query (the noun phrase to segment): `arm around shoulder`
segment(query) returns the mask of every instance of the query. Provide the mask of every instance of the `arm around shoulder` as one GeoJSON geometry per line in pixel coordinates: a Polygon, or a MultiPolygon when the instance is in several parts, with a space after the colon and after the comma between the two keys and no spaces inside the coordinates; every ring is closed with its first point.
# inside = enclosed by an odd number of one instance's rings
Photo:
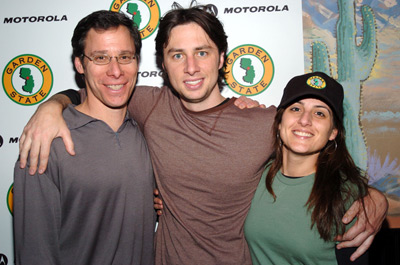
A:
{"type": "Polygon", "coordinates": [[[364,208],[361,201],[362,200],[355,201],[343,218],[343,222],[346,224],[350,223],[356,216],[357,218],[355,224],[342,236],[338,236],[337,240],[342,241],[337,247],[339,248],[352,247],[358,247],[351,257],[351,260],[354,260],[366,252],[371,245],[375,236],[379,231],[386,217],[388,208],[388,202],[384,194],[373,188],[368,188],[368,194],[363,198],[364,204],[364,208]]]}
{"type": "Polygon", "coordinates": [[[33,175],[36,171],[38,162],[40,157],[39,173],[43,173],[46,168],[52,140],[57,137],[62,137],[67,150],[72,155],[74,155],[74,148],[69,129],[68,128],[62,116],[62,112],[71,102],[68,96],[61,94],[56,94],[48,100],[40,105],[25,127],[19,141],[20,155],[20,167],[25,168],[29,156],[30,162],[29,173],[33,175]]]}

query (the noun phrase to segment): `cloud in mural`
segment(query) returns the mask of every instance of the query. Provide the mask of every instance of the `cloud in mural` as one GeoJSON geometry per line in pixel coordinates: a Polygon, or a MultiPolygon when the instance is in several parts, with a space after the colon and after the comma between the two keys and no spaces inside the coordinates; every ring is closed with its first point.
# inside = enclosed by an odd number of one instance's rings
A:
{"type": "Polygon", "coordinates": [[[375,123],[377,126],[372,127],[368,128],[369,135],[370,134],[378,134],[389,133],[396,134],[398,131],[398,125],[396,125],[396,123],[400,123],[400,112],[395,112],[389,111],[383,112],[373,111],[367,112],[365,111],[363,117],[362,115],[362,120],[365,121],[372,123],[375,123]]]}
{"type": "Polygon", "coordinates": [[[367,120],[369,122],[388,122],[386,121],[395,122],[400,122],[400,112],[395,112],[389,111],[383,112],[371,111],[369,112],[365,111],[362,117],[363,120],[367,120]]]}
{"type": "Polygon", "coordinates": [[[398,129],[393,127],[383,126],[379,127],[378,127],[371,129],[370,129],[367,131],[371,134],[377,134],[390,133],[394,133],[398,132],[398,129]]]}
{"type": "Polygon", "coordinates": [[[385,0],[381,3],[386,7],[389,8],[393,7],[397,5],[397,1],[395,0],[385,0]]]}

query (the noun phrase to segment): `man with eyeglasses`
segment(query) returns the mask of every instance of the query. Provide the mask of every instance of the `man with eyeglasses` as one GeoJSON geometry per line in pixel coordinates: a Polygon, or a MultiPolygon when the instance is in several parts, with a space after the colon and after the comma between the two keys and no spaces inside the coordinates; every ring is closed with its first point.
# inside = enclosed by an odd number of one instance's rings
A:
{"type": "Polygon", "coordinates": [[[91,14],[81,20],[75,29],[72,41],[75,68],[85,79],[87,96],[82,104],[75,106],[69,105],[63,113],[65,119],[73,140],[76,144],[76,156],[70,156],[65,150],[62,140],[56,138],[52,143],[48,166],[45,174],[31,176],[27,169],[21,169],[18,162],[15,167],[14,184],[14,224],[16,264],[72,264],[76,265],[103,264],[126,265],[154,263],[153,244],[155,217],[152,203],[153,177],[151,162],[145,141],[135,121],[127,116],[127,103],[132,94],[136,81],[141,43],[139,31],[125,15],[109,11],[99,11],[91,14]]]}

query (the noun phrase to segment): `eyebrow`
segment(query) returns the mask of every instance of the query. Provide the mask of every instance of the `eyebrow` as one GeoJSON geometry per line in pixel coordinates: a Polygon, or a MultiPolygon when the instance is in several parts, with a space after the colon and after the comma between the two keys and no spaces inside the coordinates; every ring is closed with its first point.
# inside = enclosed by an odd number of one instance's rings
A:
{"type": "MultiPolygon", "coordinates": [[[[314,105],[313,108],[321,108],[326,109],[331,115],[332,113],[332,112],[329,106],[327,105],[328,106],[318,105],[314,105]]],[[[297,101],[294,103],[298,103],[304,106],[304,103],[300,100],[301,101],[297,101]]]]}
{"type": "MultiPolygon", "coordinates": [[[[109,51],[105,50],[96,50],[91,53],[92,54],[108,54],[109,51]]],[[[120,53],[118,54],[129,53],[135,53],[134,51],[130,50],[122,50],[118,52],[120,53]]]]}
{"type": "MultiPolygon", "coordinates": [[[[195,51],[206,50],[212,49],[213,48],[209,45],[202,45],[204,46],[197,47],[194,49],[195,51]]],[[[185,50],[181,48],[171,48],[165,53],[169,54],[170,53],[178,52],[182,52],[185,50]]]]}

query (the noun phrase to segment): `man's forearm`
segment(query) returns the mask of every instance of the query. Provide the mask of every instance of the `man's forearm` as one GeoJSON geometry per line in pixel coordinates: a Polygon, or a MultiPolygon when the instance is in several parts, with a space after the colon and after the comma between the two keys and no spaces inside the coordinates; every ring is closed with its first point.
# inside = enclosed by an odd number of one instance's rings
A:
{"type": "Polygon", "coordinates": [[[69,97],[63,94],[55,94],[44,103],[50,104],[54,104],[53,105],[60,108],[61,110],[61,111],[65,109],[70,103],[71,105],[71,101],[69,97]]]}
{"type": "Polygon", "coordinates": [[[71,103],[77,105],[81,104],[81,92],[84,96],[85,89],[78,90],[70,89],[66,89],[68,90],[64,90],[56,94],[58,95],[62,95],[67,96],[70,100],[71,103]]]}
{"type": "Polygon", "coordinates": [[[61,94],[55,94],[46,101],[40,104],[37,109],[35,113],[35,114],[40,110],[44,108],[44,110],[48,111],[50,109],[49,108],[53,111],[58,113],[62,113],[62,112],[71,102],[70,98],[68,96],[61,94]]]}

